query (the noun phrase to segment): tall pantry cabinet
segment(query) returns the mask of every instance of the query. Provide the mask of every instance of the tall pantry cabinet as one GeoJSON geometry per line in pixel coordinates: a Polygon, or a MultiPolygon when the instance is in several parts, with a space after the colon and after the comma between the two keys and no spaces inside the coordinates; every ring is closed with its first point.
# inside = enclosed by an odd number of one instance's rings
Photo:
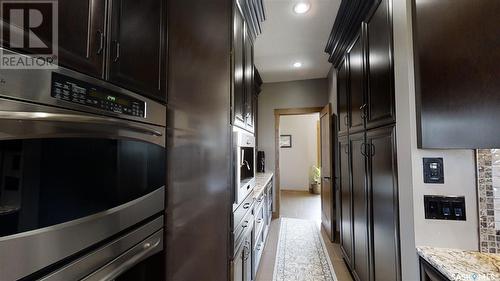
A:
{"type": "MultiPolygon", "coordinates": [[[[339,56],[336,64],[339,123],[339,156],[336,160],[339,168],[339,182],[341,198],[341,248],[345,260],[357,281],[400,281],[399,225],[395,133],[394,86],[393,78],[391,0],[374,0],[370,6],[365,7],[366,14],[360,20],[359,28],[353,32],[345,49],[339,56]]],[[[340,12],[346,13],[350,10],[360,9],[360,5],[356,6],[343,0],[340,12]]]]}

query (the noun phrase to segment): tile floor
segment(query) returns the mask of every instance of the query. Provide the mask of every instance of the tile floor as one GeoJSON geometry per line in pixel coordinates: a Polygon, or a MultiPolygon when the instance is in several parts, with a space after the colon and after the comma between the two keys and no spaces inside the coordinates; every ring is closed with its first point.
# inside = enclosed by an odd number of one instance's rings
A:
{"type": "MultiPolygon", "coordinates": [[[[282,191],[281,196],[281,217],[287,217],[314,220],[318,222],[318,226],[321,223],[320,196],[311,194],[304,192],[282,191]]],[[[272,221],[258,272],[257,271],[256,281],[272,281],[279,233],[280,223],[277,219],[272,221]]],[[[339,245],[330,242],[323,231],[321,231],[322,235],[324,241],[338,281],[351,281],[353,280],[346,266],[343,262],[339,245]]]]}

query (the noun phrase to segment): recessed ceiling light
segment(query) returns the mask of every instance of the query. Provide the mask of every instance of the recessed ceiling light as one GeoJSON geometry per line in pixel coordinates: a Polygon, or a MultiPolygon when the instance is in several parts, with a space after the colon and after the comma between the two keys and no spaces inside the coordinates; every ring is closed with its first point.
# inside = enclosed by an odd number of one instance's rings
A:
{"type": "Polygon", "coordinates": [[[294,12],[298,14],[303,14],[310,10],[310,4],[307,2],[298,2],[294,7],[294,12]]]}
{"type": "Polygon", "coordinates": [[[301,62],[295,62],[293,65],[293,67],[298,68],[299,68],[303,65],[302,64],[301,62]]]}

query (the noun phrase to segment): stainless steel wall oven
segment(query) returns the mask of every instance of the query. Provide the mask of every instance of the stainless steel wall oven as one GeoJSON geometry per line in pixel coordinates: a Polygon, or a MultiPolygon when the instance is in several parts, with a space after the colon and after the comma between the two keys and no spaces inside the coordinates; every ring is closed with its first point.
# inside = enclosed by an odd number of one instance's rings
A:
{"type": "Polygon", "coordinates": [[[0,70],[0,281],[20,280],[158,280],[162,270],[163,230],[164,199],[166,178],[165,141],[166,111],[163,105],[105,82],[62,68],[54,71],[42,70],[0,70]],[[155,279],[150,274],[155,266],[155,279]]]}

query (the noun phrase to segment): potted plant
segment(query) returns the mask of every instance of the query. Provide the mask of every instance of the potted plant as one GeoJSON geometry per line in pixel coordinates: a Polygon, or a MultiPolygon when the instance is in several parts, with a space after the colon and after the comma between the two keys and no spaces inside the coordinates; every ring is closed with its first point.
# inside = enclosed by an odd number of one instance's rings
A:
{"type": "Polygon", "coordinates": [[[310,187],[309,189],[310,193],[315,194],[320,194],[321,190],[321,181],[320,183],[321,176],[321,172],[320,168],[315,165],[314,164],[311,168],[310,173],[310,187]]]}

